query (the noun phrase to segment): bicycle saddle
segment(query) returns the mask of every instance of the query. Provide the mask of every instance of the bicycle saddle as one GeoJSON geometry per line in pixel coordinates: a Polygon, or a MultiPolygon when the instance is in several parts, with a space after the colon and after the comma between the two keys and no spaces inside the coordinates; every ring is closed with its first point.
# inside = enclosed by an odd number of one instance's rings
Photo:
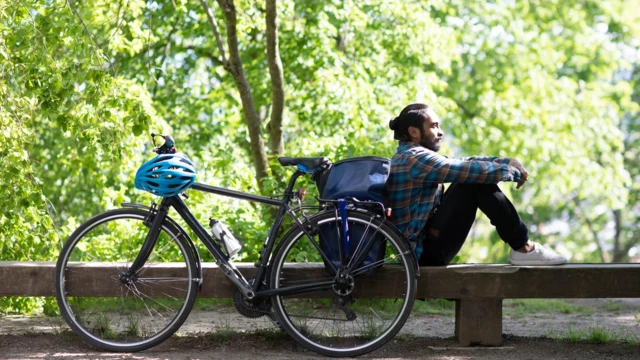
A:
{"type": "Polygon", "coordinates": [[[329,160],[325,157],[302,157],[298,158],[286,157],[279,157],[278,160],[282,166],[291,166],[302,165],[309,169],[314,169],[318,167],[329,160]]]}

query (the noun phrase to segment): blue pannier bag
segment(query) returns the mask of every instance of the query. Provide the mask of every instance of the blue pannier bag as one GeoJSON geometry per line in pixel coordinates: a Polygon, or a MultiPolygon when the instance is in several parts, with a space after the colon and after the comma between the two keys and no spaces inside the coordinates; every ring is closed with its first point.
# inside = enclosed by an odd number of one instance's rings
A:
{"type": "MultiPolygon", "coordinates": [[[[323,173],[315,179],[322,199],[331,200],[343,199],[347,197],[353,197],[360,201],[372,201],[385,203],[385,185],[390,169],[390,160],[382,157],[369,156],[346,159],[335,163],[323,173]]],[[[384,259],[386,244],[381,233],[375,234],[371,227],[367,233],[366,238],[362,239],[368,224],[358,223],[350,221],[348,225],[349,243],[349,256],[354,254],[360,242],[364,240],[363,246],[370,241],[377,241],[361,264],[357,264],[353,269],[365,267],[384,259]]],[[[340,263],[338,241],[341,241],[342,229],[337,229],[337,224],[320,225],[320,246],[336,269],[340,269],[340,263]]],[[[371,266],[370,270],[373,271],[381,266],[371,266]]]]}

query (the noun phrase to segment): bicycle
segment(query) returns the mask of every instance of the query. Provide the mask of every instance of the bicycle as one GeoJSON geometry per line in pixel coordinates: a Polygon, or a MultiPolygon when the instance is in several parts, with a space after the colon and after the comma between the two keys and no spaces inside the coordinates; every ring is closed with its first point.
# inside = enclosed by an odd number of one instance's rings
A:
{"type": "Polygon", "coordinates": [[[236,288],[233,298],[236,309],[243,315],[254,318],[266,315],[297,341],[312,351],[329,356],[357,356],[374,350],[390,340],[403,326],[412,309],[416,288],[416,260],[410,245],[393,225],[386,220],[386,210],[381,203],[359,201],[355,199],[326,200],[318,197],[319,206],[303,206],[304,189],[293,191],[298,177],[326,170],[332,164],[325,158],[279,158],[280,165],[296,167],[281,199],[256,195],[195,182],[195,170],[186,155],[177,155],[172,137],[152,134],[153,144],[158,135],[166,141],[154,150],[158,155],[140,168],[139,173],[148,165],[174,175],[151,177],[161,189],[163,180],[171,192],[155,192],[162,197],[159,205],[122,204],[123,208],[104,212],[88,220],[70,235],[57,260],[55,281],[56,297],[62,315],[71,328],[90,344],[102,349],[119,352],[140,351],[159,344],[172,335],[189,315],[203,281],[201,259],[191,237],[168,213],[172,207],[213,256],[217,265],[236,288]],[[183,199],[188,189],[276,206],[278,211],[256,263],[255,278],[246,279],[233,264],[225,241],[212,236],[190,211],[183,199]],[[366,298],[368,289],[379,274],[399,274],[400,280],[366,298]],[[285,214],[292,218],[294,226],[276,243],[285,214]],[[368,253],[382,244],[383,260],[367,260],[368,253]],[[337,243],[339,254],[330,254],[323,246],[337,243]],[[362,234],[358,242],[349,242],[349,234],[362,234]],[[308,217],[304,210],[319,210],[308,217]]]}

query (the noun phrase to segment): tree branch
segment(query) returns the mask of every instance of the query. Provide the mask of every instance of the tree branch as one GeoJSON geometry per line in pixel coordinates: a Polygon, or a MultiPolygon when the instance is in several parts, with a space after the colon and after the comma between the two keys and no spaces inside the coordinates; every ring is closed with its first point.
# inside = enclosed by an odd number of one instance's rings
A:
{"type": "Polygon", "coordinates": [[[216,38],[216,42],[221,55],[222,64],[226,71],[230,71],[228,61],[224,47],[224,44],[220,33],[219,28],[211,10],[206,1],[207,0],[200,0],[201,5],[207,16],[210,26],[211,26],[216,38]]]}
{"type": "MultiPolygon", "coordinates": [[[[236,10],[232,0],[216,0],[222,9],[226,19],[227,43],[229,50],[229,54],[228,67],[224,69],[230,72],[233,77],[240,95],[241,100],[246,123],[248,127],[254,164],[256,168],[256,178],[261,192],[264,192],[264,186],[262,180],[268,177],[269,170],[266,153],[264,146],[264,141],[261,132],[261,122],[253,100],[251,88],[244,73],[238,47],[236,10]]],[[[201,1],[205,10],[209,13],[210,11],[205,2],[201,1]]]]}
{"type": "Polygon", "coordinates": [[[211,60],[214,65],[224,66],[223,62],[220,58],[216,56],[211,52],[203,48],[198,47],[190,45],[180,47],[185,50],[192,50],[196,53],[195,54],[201,57],[207,57],[211,60]]]}
{"type": "Polygon", "coordinates": [[[124,10],[122,14],[122,16],[120,16],[120,12],[122,5],[122,0],[121,0],[119,4],[118,10],[117,14],[118,18],[116,21],[116,28],[111,35],[107,41],[107,50],[108,48],[111,40],[119,30],[124,21],[125,14],[129,4],[129,0],[127,0],[127,2],[125,5],[124,10]]]}
{"type": "Polygon", "coordinates": [[[455,99],[453,99],[454,101],[457,105],[469,119],[473,118],[478,114],[469,111],[461,102],[455,99]]]}
{"type": "Polygon", "coordinates": [[[604,251],[599,239],[597,232],[594,227],[592,223],[586,214],[583,210],[580,202],[576,196],[574,200],[583,217],[587,224],[589,229],[592,233],[601,257],[602,263],[609,262],[609,258],[608,254],[604,251]]]}
{"type": "Polygon", "coordinates": [[[622,216],[621,211],[622,210],[618,209],[613,211],[615,226],[614,245],[613,258],[613,262],[618,262],[625,255],[621,253],[621,243],[620,243],[622,231],[622,216]]]}
{"type": "MultiPolygon", "coordinates": [[[[80,21],[85,31],[88,35],[90,39],[90,41],[94,44],[95,48],[102,51],[102,49],[89,30],[84,21],[77,10],[72,0],[67,0],[67,3],[74,14],[80,21]]],[[[100,59],[102,54],[98,54],[98,59],[100,59]]],[[[104,67],[104,62],[101,61],[101,66],[104,67]]]]}
{"type": "Polygon", "coordinates": [[[276,0],[267,0],[266,5],[266,26],[267,48],[267,57],[269,70],[271,79],[272,99],[272,105],[269,131],[270,133],[270,149],[272,154],[284,155],[284,147],[282,135],[282,123],[285,93],[283,71],[278,45],[278,36],[276,0]]]}
{"type": "MultiPolygon", "coordinates": [[[[620,254],[618,258],[614,258],[614,262],[620,262],[624,260],[627,255],[628,257],[628,252],[636,245],[640,242],[640,232],[636,230],[634,232],[634,236],[625,243],[624,244],[619,252],[619,254],[620,254]]],[[[635,229],[639,228],[638,227],[636,223],[635,226],[631,226],[631,228],[635,229]]]]}
{"type": "Polygon", "coordinates": [[[171,46],[171,40],[173,35],[177,29],[178,19],[180,18],[176,18],[168,35],[167,38],[166,44],[164,48],[164,53],[162,59],[160,63],[160,68],[156,70],[154,87],[152,93],[152,97],[156,98],[155,97],[159,83],[158,79],[162,70],[162,68],[167,57],[171,46]]]}

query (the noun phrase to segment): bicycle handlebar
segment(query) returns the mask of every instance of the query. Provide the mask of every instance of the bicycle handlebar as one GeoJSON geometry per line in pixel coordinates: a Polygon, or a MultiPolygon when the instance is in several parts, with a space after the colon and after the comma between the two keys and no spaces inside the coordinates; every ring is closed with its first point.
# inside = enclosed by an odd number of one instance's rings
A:
{"type": "Polygon", "coordinates": [[[153,151],[158,154],[170,154],[178,152],[175,147],[175,142],[171,135],[166,135],[151,133],[152,141],[155,147],[153,151]],[[155,137],[162,137],[165,141],[163,145],[156,147],[155,137]]]}

